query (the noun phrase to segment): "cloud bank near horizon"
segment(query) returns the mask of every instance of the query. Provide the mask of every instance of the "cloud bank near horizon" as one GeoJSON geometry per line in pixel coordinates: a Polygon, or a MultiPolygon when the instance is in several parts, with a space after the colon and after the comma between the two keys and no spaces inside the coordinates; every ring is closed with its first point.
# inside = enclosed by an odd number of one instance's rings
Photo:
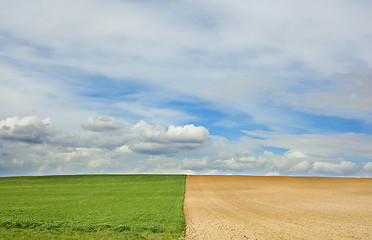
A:
{"type": "Polygon", "coordinates": [[[210,135],[205,127],[192,125],[163,127],[151,125],[143,121],[139,121],[136,125],[123,127],[112,117],[89,117],[82,128],[89,124],[90,128],[82,135],[71,135],[62,132],[55,128],[49,118],[42,120],[35,116],[29,116],[23,118],[13,117],[0,121],[0,138],[2,158],[0,162],[1,168],[0,175],[34,174],[93,173],[133,173],[137,172],[158,173],[183,173],[196,174],[200,173],[215,174],[224,174],[297,175],[372,176],[371,162],[356,163],[337,156],[370,157],[372,153],[371,148],[365,148],[364,144],[368,146],[372,141],[372,137],[364,135],[360,138],[354,134],[309,136],[305,135],[279,136],[267,133],[246,132],[250,137],[243,137],[236,141],[230,141],[222,137],[210,135]],[[287,149],[281,153],[275,153],[262,148],[266,146],[287,149]],[[352,145],[346,148],[343,143],[350,143],[349,136],[354,141],[352,145]],[[321,148],[315,145],[325,143],[329,144],[321,148]]]}

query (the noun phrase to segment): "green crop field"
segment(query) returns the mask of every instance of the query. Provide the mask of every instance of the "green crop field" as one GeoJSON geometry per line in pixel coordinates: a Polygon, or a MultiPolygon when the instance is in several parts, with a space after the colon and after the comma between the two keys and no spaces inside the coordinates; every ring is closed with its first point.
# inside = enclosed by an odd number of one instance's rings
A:
{"type": "Polygon", "coordinates": [[[79,176],[53,176],[31,177],[6,177],[0,178],[0,239],[176,239],[182,236],[185,226],[185,221],[183,211],[183,204],[185,180],[185,175],[83,175],[79,176]]]}

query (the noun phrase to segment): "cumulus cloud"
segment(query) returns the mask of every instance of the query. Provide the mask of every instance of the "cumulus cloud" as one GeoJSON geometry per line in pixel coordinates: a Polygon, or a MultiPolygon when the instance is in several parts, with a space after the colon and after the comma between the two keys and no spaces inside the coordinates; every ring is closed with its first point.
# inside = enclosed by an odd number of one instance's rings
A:
{"type": "Polygon", "coordinates": [[[56,154],[65,160],[69,160],[82,157],[91,156],[92,151],[97,154],[97,149],[108,149],[113,151],[118,154],[122,154],[137,153],[150,155],[173,154],[191,152],[199,149],[206,145],[209,134],[207,129],[203,127],[194,125],[176,126],[171,125],[167,128],[159,125],[154,126],[140,120],[136,125],[123,128],[116,122],[114,118],[102,117],[95,119],[90,117],[83,127],[92,131],[87,133],[69,134],[56,131],[52,126],[50,119],[40,120],[35,116],[22,118],[14,117],[0,121],[0,139],[8,141],[19,142],[25,142],[31,144],[44,144],[52,147],[71,148],[75,150],[56,154]]]}
{"type": "Polygon", "coordinates": [[[4,120],[0,121],[0,139],[11,141],[16,141],[28,143],[32,144],[33,143],[38,143],[38,144],[49,141],[51,136],[55,135],[55,131],[52,126],[51,122],[49,118],[43,120],[39,120],[37,116],[29,116],[22,118],[14,117],[10,117],[4,120]]]}
{"type": "Polygon", "coordinates": [[[76,147],[87,148],[91,147],[111,149],[118,153],[125,154],[134,152],[144,154],[154,155],[165,154],[174,154],[193,151],[199,149],[205,145],[208,139],[209,134],[207,129],[200,126],[188,125],[176,127],[172,125],[167,128],[159,125],[154,126],[149,124],[144,121],[139,121],[136,125],[123,128],[116,128],[116,124],[113,118],[108,121],[100,121],[92,120],[89,125],[90,133],[86,135],[82,135],[62,136],[55,139],[54,143],[68,147],[76,147]]]}
{"type": "Polygon", "coordinates": [[[127,154],[132,152],[130,148],[128,147],[130,146],[125,145],[121,145],[123,146],[118,147],[115,151],[122,154],[127,154]]]}
{"type": "Polygon", "coordinates": [[[131,149],[136,152],[148,154],[169,154],[193,150],[200,148],[207,141],[209,134],[207,129],[203,127],[199,126],[197,127],[193,125],[186,125],[182,127],[169,126],[168,129],[160,126],[154,126],[150,125],[143,121],[141,121],[136,125],[130,129],[133,135],[135,135],[138,140],[133,143],[131,149]]]}
{"type": "Polygon", "coordinates": [[[197,127],[193,125],[186,125],[182,127],[176,127],[172,125],[166,130],[166,129],[160,126],[152,126],[143,121],[140,121],[134,126],[133,131],[137,133],[146,141],[160,143],[168,143],[172,142],[183,143],[199,143],[204,142],[207,138],[209,134],[207,129],[201,126],[197,127]]]}
{"type": "Polygon", "coordinates": [[[115,119],[116,118],[110,117],[100,117],[96,118],[90,117],[87,120],[87,122],[81,125],[84,129],[98,132],[103,131],[109,131],[116,130],[122,127],[118,124],[115,119]]]}

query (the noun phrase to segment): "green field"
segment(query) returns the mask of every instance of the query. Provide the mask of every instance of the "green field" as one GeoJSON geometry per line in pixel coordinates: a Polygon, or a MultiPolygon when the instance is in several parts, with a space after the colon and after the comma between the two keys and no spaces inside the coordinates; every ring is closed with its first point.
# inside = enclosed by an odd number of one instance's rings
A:
{"type": "Polygon", "coordinates": [[[6,177],[0,178],[0,239],[176,239],[182,236],[185,226],[185,221],[183,211],[183,204],[185,180],[185,175],[83,175],[79,176],[53,176],[31,177],[6,177]]]}

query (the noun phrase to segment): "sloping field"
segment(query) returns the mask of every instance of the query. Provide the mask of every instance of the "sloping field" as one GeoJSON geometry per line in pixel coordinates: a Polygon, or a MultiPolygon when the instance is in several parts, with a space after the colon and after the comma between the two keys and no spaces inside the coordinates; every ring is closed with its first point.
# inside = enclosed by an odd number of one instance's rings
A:
{"type": "Polygon", "coordinates": [[[185,180],[185,175],[85,175],[81,176],[54,176],[32,177],[10,177],[0,178],[0,239],[173,239],[181,236],[185,226],[185,221],[183,211],[183,203],[185,180]]]}
{"type": "Polygon", "coordinates": [[[372,179],[340,178],[281,177],[226,176],[186,176],[186,189],[184,207],[187,228],[186,233],[186,239],[372,239],[372,179]]]}

